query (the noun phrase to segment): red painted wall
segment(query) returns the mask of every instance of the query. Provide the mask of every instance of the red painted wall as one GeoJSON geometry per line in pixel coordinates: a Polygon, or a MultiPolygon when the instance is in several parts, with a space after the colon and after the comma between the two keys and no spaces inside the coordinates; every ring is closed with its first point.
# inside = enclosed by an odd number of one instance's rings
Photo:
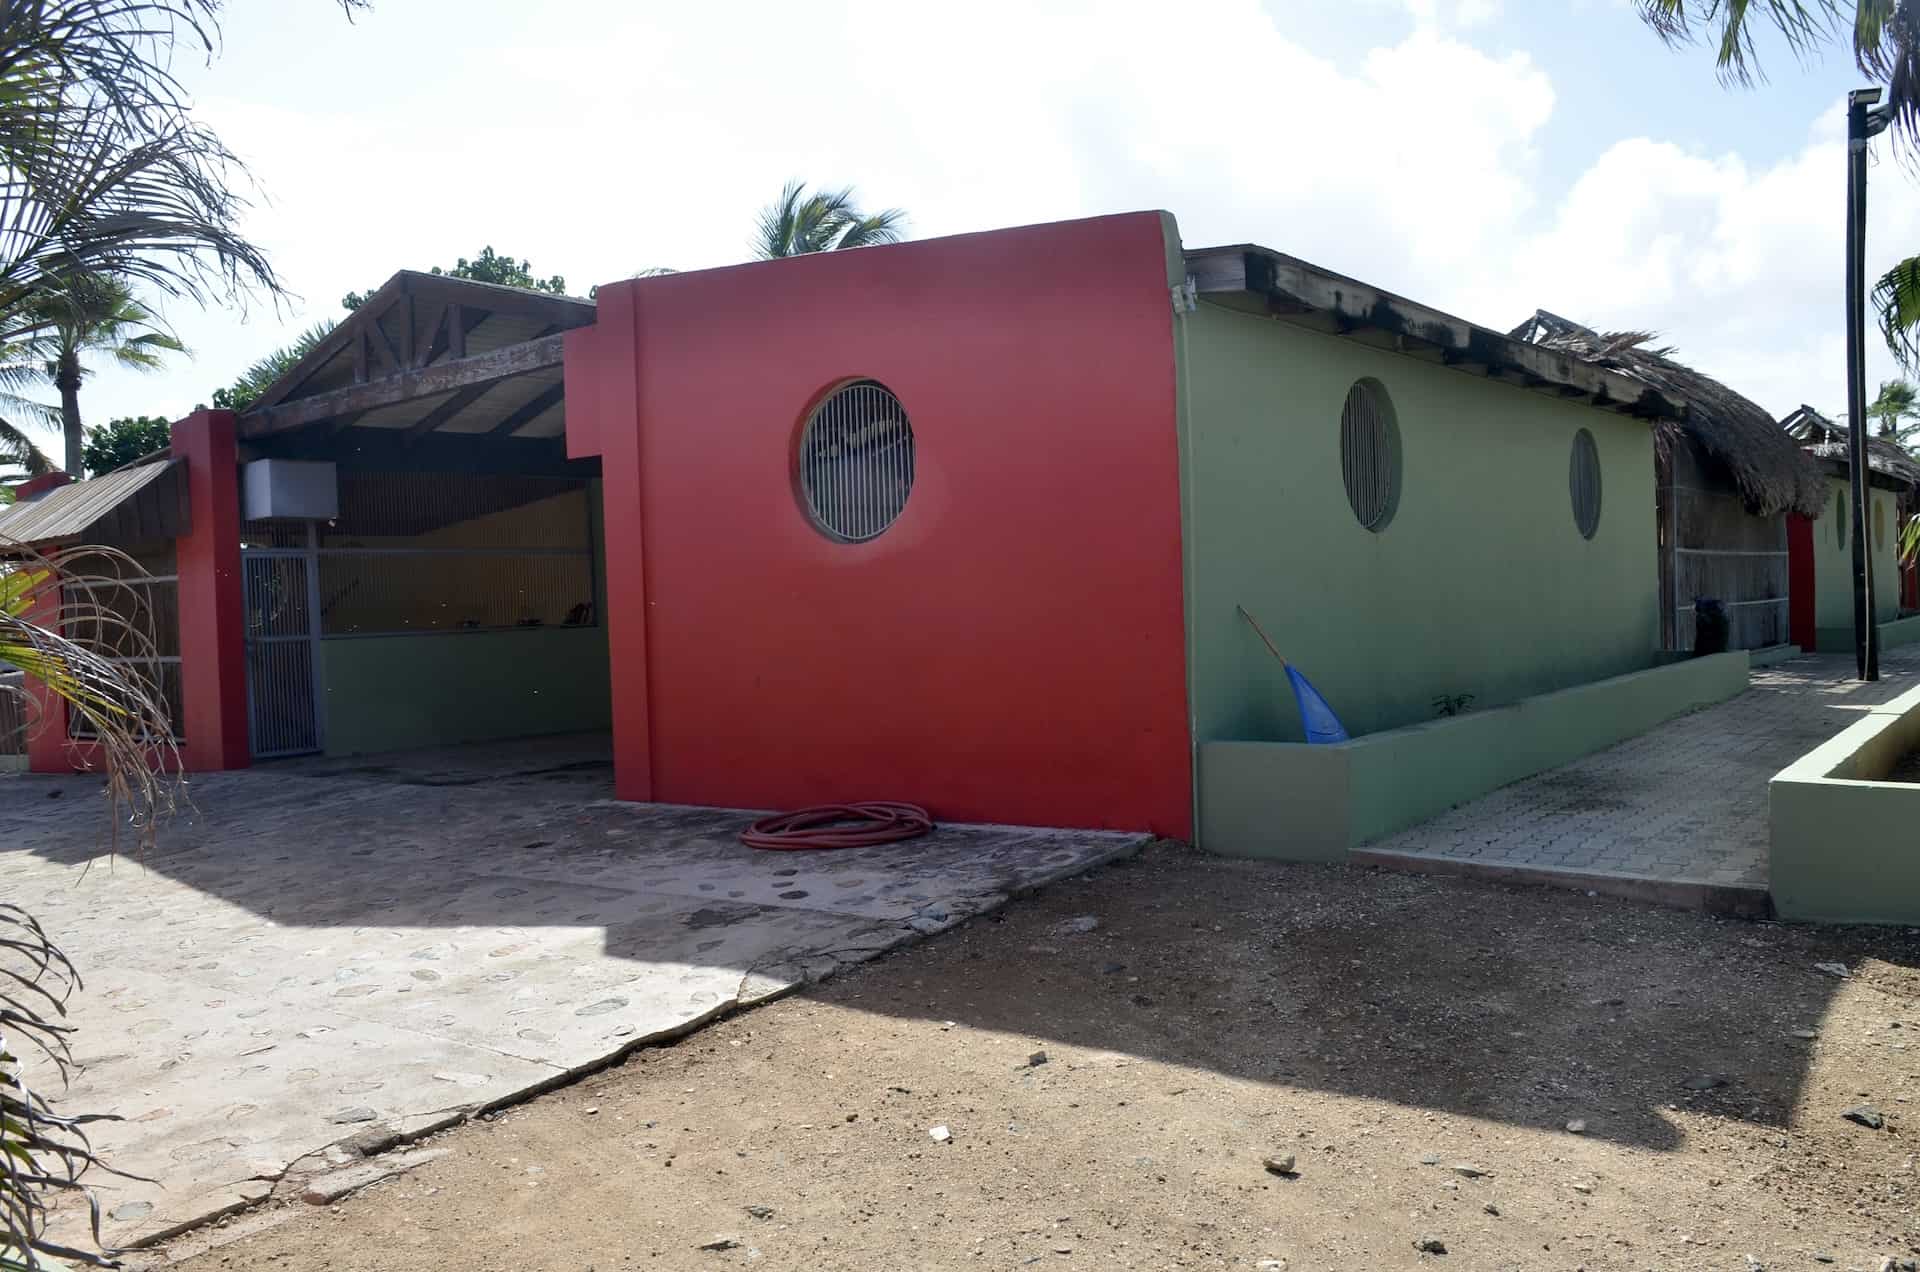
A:
{"type": "Polygon", "coordinates": [[[597,327],[567,335],[566,378],[570,450],[603,456],[618,788],[625,798],[777,808],[856,797],[921,800],[941,819],[1191,832],[1191,761],[1186,707],[1175,366],[1161,218],[1139,213],[614,284],[600,289],[597,327]],[[916,481],[904,512],[888,532],[860,546],[833,542],[812,527],[795,493],[794,454],[807,411],[839,381],[876,378],[901,396],[916,435],[916,481]]]}
{"type": "Polygon", "coordinates": [[[1816,644],[1816,589],[1811,520],[1801,515],[1789,513],[1787,519],[1789,558],[1789,588],[1790,640],[1805,652],[1814,652],[1816,644]]]}

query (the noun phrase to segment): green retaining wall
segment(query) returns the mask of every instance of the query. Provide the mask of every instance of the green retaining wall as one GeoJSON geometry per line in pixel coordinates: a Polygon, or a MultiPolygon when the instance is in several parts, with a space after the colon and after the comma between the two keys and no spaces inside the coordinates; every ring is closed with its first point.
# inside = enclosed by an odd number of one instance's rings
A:
{"type": "MultiPolygon", "coordinates": [[[[1879,647],[1884,650],[1920,641],[1920,615],[1878,624],[1879,647]]],[[[1850,611],[1843,626],[1821,627],[1816,630],[1816,646],[1823,653],[1852,653],[1854,646],[1854,633],[1850,611]]],[[[1885,607],[1876,604],[1877,609],[1885,607]]]]}
{"type": "Polygon", "coordinates": [[[1456,804],[1637,735],[1677,715],[1734,697],[1747,688],[1749,661],[1743,650],[1670,664],[1531,697],[1501,708],[1380,732],[1330,746],[1254,741],[1211,741],[1200,746],[1200,845],[1212,852],[1297,861],[1341,861],[1356,847],[1427,819],[1456,804]]]}
{"type": "MultiPolygon", "coordinates": [[[[1851,540],[1840,538],[1840,525],[1851,536],[1850,495],[1847,479],[1829,476],[1826,508],[1811,527],[1815,573],[1816,645],[1821,652],[1847,652],[1853,649],[1853,585],[1851,540]]],[[[1885,643],[1886,629],[1898,613],[1899,595],[1896,495],[1892,492],[1873,488],[1868,521],[1872,538],[1876,610],[1885,643]],[[1880,517],[1880,533],[1874,533],[1874,516],[1880,517]]],[[[1920,631],[1907,639],[1920,639],[1920,631]]]]}
{"type": "Polygon", "coordinates": [[[1196,743],[1228,739],[1294,741],[1303,738],[1283,673],[1235,611],[1242,604],[1261,620],[1279,647],[1321,690],[1355,737],[1431,719],[1439,696],[1471,695],[1475,711],[1645,667],[1658,641],[1653,439],[1646,422],[1549,397],[1367,345],[1203,302],[1178,322],[1191,707],[1196,743]],[[1401,440],[1402,478],[1395,516],[1378,534],[1359,525],[1344,492],[1340,447],[1342,406],[1352,385],[1365,376],[1381,382],[1391,396],[1401,440]],[[1596,440],[1603,481],[1601,520],[1594,539],[1578,533],[1569,497],[1569,462],[1576,431],[1585,427],[1596,440]]]}
{"type": "Polygon", "coordinates": [[[423,748],[552,733],[605,730],[610,727],[608,648],[603,626],[332,638],[319,642],[326,699],[326,754],[343,755],[423,748]]]}
{"type": "Polygon", "coordinates": [[[1920,747],[1920,688],[1867,711],[1865,716],[1776,775],[1769,784],[1770,889],[1775,910],[1783,918],[1802,921],[1920,925],[1920,784],[1879,781],[1904,755],[1920,747]]]}

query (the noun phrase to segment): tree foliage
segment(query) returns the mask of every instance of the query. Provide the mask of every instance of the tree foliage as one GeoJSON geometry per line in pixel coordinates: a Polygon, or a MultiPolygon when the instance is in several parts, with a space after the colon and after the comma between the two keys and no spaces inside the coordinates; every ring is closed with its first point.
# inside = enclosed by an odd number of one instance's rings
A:
{"type": "Polygon", "coordinates": [[[60,287],[43,295],[33,306],[48,325],[41,332],[25,339],[45,358],[46,379],[60,394],[60,423],[64,439],[66,470],[78,477],[82,471],[86,435],[79,405],[79,393],[90,370],[84,361],[92,354],[103,354],[124,370],[154,371],[160,368],[167,353],[186,353],[185,345],[161,326],[121,280],[94,274],[85,274],[64,280],[60,287]]]}
{"type": "Polygon", "coordinates": [[[87,473],[94,476],[113,471],[144,457],[165,449],[171,444],[170,422],[161,416],[118,417],[106,425],[88,430],[84,448],[84,462],[87,473]]]}
{"type": "Polygon", "coordinates": [[[335,324],[324,320],[309,328],[291,344],[275,350],[248,367],[232,384],[213,393],[212,404],[217,409],[240,411],[247,409],[269,387],[304,357],[332,331],[335,324]]]}
{"type": "MultiPolygon", "coordinates": [[[[489,244],[473,259],[462,257],[450,268],[432,267],[430,274],[514,287],[555,295],[567,295],[564,276],[554,275],[543,279],[533,275],[529,261],[498,254],[489,244]]],[[[374,288],[364,292],[349,292],[342,300],[342,306],[349,312],[357,310],[374,294],[374,288]]]]}

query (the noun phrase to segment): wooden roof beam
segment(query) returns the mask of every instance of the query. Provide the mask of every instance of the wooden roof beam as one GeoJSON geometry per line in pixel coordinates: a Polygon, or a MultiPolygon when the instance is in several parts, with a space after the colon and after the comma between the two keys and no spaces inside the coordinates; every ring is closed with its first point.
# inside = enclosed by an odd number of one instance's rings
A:
{"type": "Polygon", "coordinates": [[[411,369],[395,375],[247,412],[242,418],[242,434],[249,437],[283,432],[357,411],[366,411],[562,365],[563,335],[558,334],[426,368],[411,369]]]}

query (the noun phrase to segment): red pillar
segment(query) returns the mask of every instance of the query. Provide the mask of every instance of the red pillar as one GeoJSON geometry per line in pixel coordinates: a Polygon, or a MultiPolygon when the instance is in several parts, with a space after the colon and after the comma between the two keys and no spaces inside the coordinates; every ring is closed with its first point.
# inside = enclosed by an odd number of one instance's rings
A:
{"type": "Polygon", "coordinates": [[[654,798],[649,690],[647,594],[640,485],[641,454],[639,420],[637,311],[632,283],[617,283],[600,289],[596,323],[566,333],[564,359],[568,454],[573,457],[597,455],[601,458],[603,485],[603,567],[606,578],[607,612],[603,616],[609,643],[615,797],[643,803],[654,798]]]}
{"type": "Polygon", "coordinates": [[[185,460],[190,507],[191,530],[176,540],[182,684],[182,760],[188,771],[242,769],[250,764],[246,686],[244,607],[242,592],[236,418],[231,411],[202,410],[172,425],[172,453],[185,460]]]}

